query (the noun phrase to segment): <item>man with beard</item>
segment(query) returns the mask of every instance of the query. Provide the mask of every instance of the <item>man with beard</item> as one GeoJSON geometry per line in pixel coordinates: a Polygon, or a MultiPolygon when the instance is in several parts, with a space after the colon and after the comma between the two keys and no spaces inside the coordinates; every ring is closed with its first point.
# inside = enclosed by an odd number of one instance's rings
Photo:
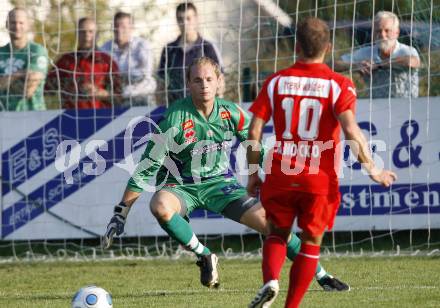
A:
{"type": "Polygon", "coordinates": [[[399,19],[394,13],[386,11],[380,11],[375,15],[374,22],[374,45],[369,44],[353,52],[342,55],[341,60],[335,62],[335,71],[345,71],[351,68],[361,74],[368,88],[367,95],[373,98],[404,97],[418,97],[419,93],[419,86],[418,69],[420,66],[420,59],[418,53],[415,48],[398,42],[399,32],[399,19]]]}

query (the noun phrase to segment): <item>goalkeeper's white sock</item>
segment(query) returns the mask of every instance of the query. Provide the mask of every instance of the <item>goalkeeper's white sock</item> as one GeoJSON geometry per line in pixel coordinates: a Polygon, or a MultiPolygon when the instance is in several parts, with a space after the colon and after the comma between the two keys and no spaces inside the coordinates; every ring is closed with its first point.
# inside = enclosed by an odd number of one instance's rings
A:
{"type": "Polygon", "coordinates": [[[325,269],[321,267],[319,271],[315,274],[315,278],[318,280],[319,280],[324,277],[328,275],[327,272],[324,270],[325,269]]]}
{"type": "Polygon", "coordinates": [[[184,246],[188,249],[194,252],[197,256],[206,255],[211,253],[209,249],[205,246],[201,244],[196,236],[193,231],[189,223],[178,214],[176,212],[169,221],[160,224],[163,229],[168,233],[168,235],[184,246]]]}
{"type": "Polygon", "coordinates": [[[193,251],[196,255],[200,256],[201,255],[206,255],[210,253],[209,249],[201,243],[200,242],[194,233],[193,234],[191,238],[191,239],[185,246],[187,249],[193,251]]]}

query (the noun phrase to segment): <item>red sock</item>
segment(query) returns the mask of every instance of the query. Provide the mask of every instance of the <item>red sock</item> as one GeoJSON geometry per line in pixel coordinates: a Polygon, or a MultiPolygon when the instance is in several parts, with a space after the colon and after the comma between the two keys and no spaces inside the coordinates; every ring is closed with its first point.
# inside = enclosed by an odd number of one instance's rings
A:
{"type": "Polygon", "coordinates": [[[287,243],[283,238],[276,235],[270,235],[264,240],[263,251],[263,259],[262,264],[263,278],[264,284],[271,280],[278,280],[279,278],[280,272],[287,254],[287,243]]]}
{"type": "Polygon", "coordinates": [[[297,308],[306,292],[312,280],[316,270],[317,264],[319,260],[320,246],[313,245],[302,243],[300,252],[296,257],[290,271],[290,277],[289,288],[285,307],[292,308],[297,308]]]}

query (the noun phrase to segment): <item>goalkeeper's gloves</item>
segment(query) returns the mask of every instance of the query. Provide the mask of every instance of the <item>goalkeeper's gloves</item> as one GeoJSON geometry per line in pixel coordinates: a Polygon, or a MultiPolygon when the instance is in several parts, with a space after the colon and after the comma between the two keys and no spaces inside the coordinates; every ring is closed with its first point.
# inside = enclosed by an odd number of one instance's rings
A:
{"type": "Polygon", "coordinates": [[[118,236],[122,234],[124,230],[125,222],[126,224],[126,219],[130,209],[131,208],[121,201],[119,204],[114,207],[114,214],[109,223],[105,234],[103,237],[103,248],[108,249],[111,245],[113,241],[115,234],[118,236]]]}

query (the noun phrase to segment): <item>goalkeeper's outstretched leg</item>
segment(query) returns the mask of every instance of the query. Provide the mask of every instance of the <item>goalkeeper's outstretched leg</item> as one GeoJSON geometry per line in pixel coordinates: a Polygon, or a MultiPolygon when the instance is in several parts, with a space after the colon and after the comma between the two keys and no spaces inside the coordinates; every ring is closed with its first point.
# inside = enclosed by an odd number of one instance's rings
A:
{"type": "Polygon", "coordinates": [[[155,193],[151,201],[150,206],[151,211],[158,221],[160,225],[167,233],[171,237],[187,249],[195,253],[198,258],[196,263],[200,268],[200,278],[201,284],[210,288],[219,286],[219,277],[217,268],[218,264],[218,257],[199,241],[197,237],[194,233],[189,223],[185,218],[187,213],[187,208],[190,197],[183,193],[167,189],[163,189],[155,193]]]}
{"type": "MultiPolygon", "coordinates": [[[[150,204],[151,211],[167,234],[187,249],[195,253],[198,259],[197,264],[200,268],[200,280],[203,285],[209,287],[219,287],[218,257],[198,240],[186,218],[194,209],[201,207],[201,201],[197,199],[195,194],[191,194],[188,190],[191,185],[179,186],[167,187],[155,193],[150,204]]],[[[234,196],[228,195],[232,200],[223,207],[218,207],[214,204],[209,204],[205,207],[214,212],[222,214],[226,217],[249,227],[264,235],[268,234],[268,225],[264,208],[258,200],[247,195],[242,188],[237,188],[234,196]]],[[[108,248],[111,244],[113,236],[122,234],[130,206],[139,195],[136,193],[127,191],[121,203],[115,207],[113,217],[108,225],[106,234],[104,236],[104,247],[108,248]]],[[[322,266],[318,263],[315,275],[317,281],[325,291],[350,291],[349,285],[328,274],[322,266]]],[[[301,245],[300,239],[292,232],[287,243],[287,256],[292,261],[299,252],[301,245]]],[[[213,185],[219,185],[219,189],[226,184],[220,182],[213,185]]],[[[223,200],[227,198],[222,196],[223,200]]],[[[221,189],[214,190],[221,191],[221,189]]]]}
{"type": "MultiPolygon", "coordinates": [[[[186,217],[188,203],[190,196],[186,196],[187,201],[181,193],[180,195],[176,192],[172,192],[166,189],[163,189],[155,193],[150,203],[150,208],[152,213],[156,218],[160,225],[167,233],[171,237],[187,249],[195,253],[198,259],[196,263],[200,268],[200,280],[202,285],[215,288],[219,286],[218,257],[199,241],[188,222],[184,217],[186,217]]],[[[126,189],[121,203],[115,206],[113,216],[107,226],[107,229],[103,237],[103,246],[106,250],[112,245],[114,235],[118,236],[123,233],[127,216],[131,207],[141,194],[126,189]]]]}

